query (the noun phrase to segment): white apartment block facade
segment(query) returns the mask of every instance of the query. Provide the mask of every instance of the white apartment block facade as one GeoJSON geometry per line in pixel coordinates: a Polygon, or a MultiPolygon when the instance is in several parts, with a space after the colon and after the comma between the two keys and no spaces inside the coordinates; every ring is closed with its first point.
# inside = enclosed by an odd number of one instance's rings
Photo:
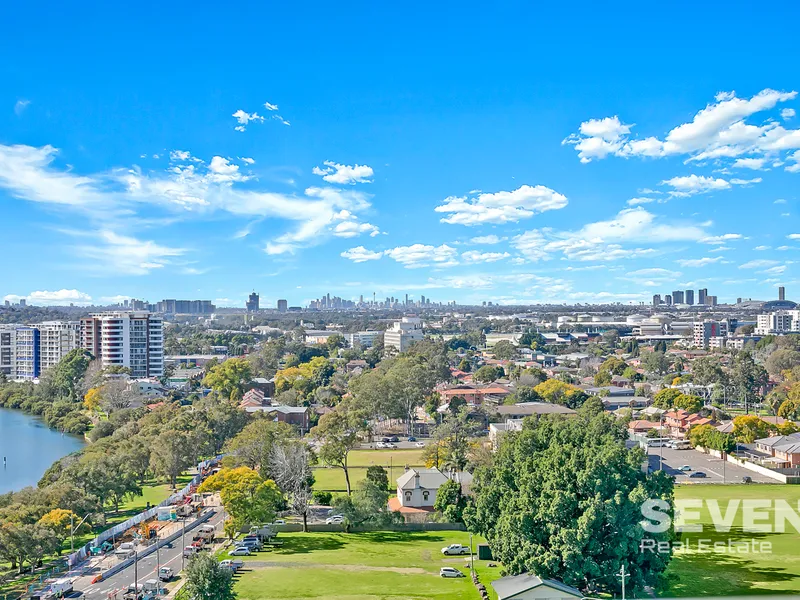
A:
{"type": "Polygon", "coordinates": [[[8,378],[13,380],[16,376],[16,330],[19,325],[0,324],[0,372],[8,378]]]}
{"type": "Polygon", "coordinates": [[[38,324],[40,350],[39,354],[41,371],[44,371],[55,366],[72,350],[80,346],[80,321],[50,321],[38,324]]]}
{"type": "Polygon", "coordinates": [[[163,330],[163,317],[145,311],[117,311],[95,314],[81,320],[80,345],[100,360],[103,367],[116,366],[129,368],[133,378],[152,377],[161,377],[164,373],[163,330]]]}
{"type": "Polygon", "coordinates": [[[344,334],[349,347],[354,348],[354,347],[369,348],[373,347],[376,341],[382,333],[381,331],[358,331],[360,332],[344,334]]]}
{"type": "MultiPolygon", "coordinates": [[[[695,346],[708,349],[711,338],[726,338],[728,335],[728,321],[702,320],[693,323],[693,342],[695,346]]],[[[720,343],[716,341],[715,345],[720,343]]]]}
{"type": "Polygon", "coordinates": [[[412,343],[423,340],[423,332],[421,319],[414,317],[403,317],[401,321],[396,321],[384,334],[384,347],[387,348],[393,346],[400,352],[406,351],[412,343]]]}
{"type": "Polygon", "coordinates": [[[787,310],[757,315],[757,324],[754,333],[762,336],[772,334],[776,334],[800,331],[800,310],[787,310]]]}

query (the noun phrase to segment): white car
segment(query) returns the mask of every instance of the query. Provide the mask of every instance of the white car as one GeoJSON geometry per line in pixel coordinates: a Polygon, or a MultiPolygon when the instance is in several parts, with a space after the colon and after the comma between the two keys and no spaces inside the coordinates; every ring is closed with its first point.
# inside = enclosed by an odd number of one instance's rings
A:
{"type": "Polygon", "coordinates": [[[387,443],[383,442],[377,442],[375,446],[378,449],[382,449],[387,447],[387,443]]]}
{"type": "Polygon", "coordinates": [[[344,516],[340,515],[334,515],[332,516],[327,518],[325,523],[327,524],[325,525],[330,525],[334,524],[336,525],[340,525],[344,523],[344,516]]]}
{"type": "Polygon", "coordinates": [[[415,442],[415,447],[418,448],[424,448],[425,446],[426,445],[422,442],[417,442],[416,444],[415,442]]]}
{"type": "Polygon", "coordinates": [[[467,555],[471,554],[470,547],[459,544],[452,544],[441,549],[442,555],[467,555]]]}
{"type": "Polygon", "coordinates": [[[239,546],[227,552],[229,556],[249,556],[251,553],[250,549],[246,546],[239,546]]]}
{"type": "Polygon", "coordinates": [[[461,571],[455,568],[451,567],[441,567],[440,570],[440,576],[446,578],[456,578],[465,576],[461,571]]]}

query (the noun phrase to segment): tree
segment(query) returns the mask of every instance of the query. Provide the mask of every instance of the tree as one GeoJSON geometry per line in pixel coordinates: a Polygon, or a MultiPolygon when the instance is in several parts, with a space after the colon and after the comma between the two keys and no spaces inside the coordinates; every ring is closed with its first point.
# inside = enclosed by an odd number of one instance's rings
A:
{"type": "Polygon", "coordinates": [[[701,398],[693,395],[682,394],[674,398],[673,407],[677,409],[682,409],[690,413],[697,413],[703,406],[703,402],[701,398]]]}
{"type": "Polygon", "coordinates": [[[463,512],[466,505],[466,498],[463,496],[460,483],[449,478],[445,483],[441,485],[437,492],[436,500],[434,505],[434,509],[440,512],[448,522],[455,523],[463,522],[463,512]]]}
{"type": "Polygon", "coordinates": [[[273,480],[265,480],[254,470],[247,467],[238,467],[234,469],[224,468],[215,474],[206,479],[198,489],[198,493],[211,492],[219,492],[223,505],[230,516],[234,529],[239,530],[248,525],[270,522],[275,518],[276,511],[283,501],[283,496],[279,488],[273,480]]]}
{"type": "Polygon", "coordinates": [[[473,378],[476,382],[488,383],[492,382],[504,376],[504,370],[500,367],[489,365],[485,365],[481,367],[474,373],[473,378]]]}
{"type": "Polygon", "coordinates": [[[84,397],[84,405],[87,410],[91,412],[95,412],[99,410],[102,402],[102,395],[99,388],[95,388],[88,389],[88,391],[84,397]]]}
{"type": "Polygon", "coordinates": [[[380,527],[397,523],[403,520],[401,515],[388,509],[389,492],[384,488],[382,489],[371,480],[365,479],[360,482],[352,495],[339,495],[333,500],[333,505],[336,512],[344,516],[346,528],[349,532],[350,527],[369,524],[375,527],[380,527]]]}
{"type": "Polygon", "coordinates": [[[336,353],[340,348],[345,348],[347,344],[345,338],[340,333],[335,333],[328,337],[325,344],[332,355],[336,353]]]}
{"type": "Polygon", "coordinates": [[[765,367],[770,376],[774,379],[778,380],[782,378],[783,372],[791,369],[800,364],[800,353],[796,350],[788,348],[785,348],[776,350],[769,355],[765,362],[765,367]]]}
{"type": "Polygon", "coordinates": [[[671,388],[664,388],[655,394],[653,405],[658,408],[665,410],[673,408],[676,399],[683,395],[679,389],[671,388]]]}
{"type": "Polygon", "coordinates": [[[192,465],[195,455],[192,438],[185,432],[178,430],[164,430],[152,443],[150,458],[150,464],[153,471],[158,475],[163,475],[173,488],[176,488],[177,477],[192,465]]]}
{"type": "Polygon", "coordinates": [[[266,479],[270,477],[270,459],[273,447],[287,443],[297,437],[290,424],[273,421],[267,418],[259,417],[244,427],[241,432],[227,442],[223,448],[226,456],[223,460],[225,465],[230,467],[243,466],[259,470],[262,477],[266,479]]]}
{"type": "Polygon", "coordinates": [[[701,447],[722,452],[730,452],[735,448],[736,444],[733,436],[721,432],[711,425],[699,425],[691,428],[688,433],[688,439],[693,447],[701,447]]]}
{"type": "Polygon", "coordinates": [[[586,400],[587,396],[580,388],[556,379],[550,379],[537,385],[533,390],[546,402],[564,405],[573,408],[577,408],[586,400]]]}
{"type": "Polygon", "coordinates": [[[389,478],[386,469],[378,465],[373,465],[367,468],[366,478],[374,483],[378,488],[382,489],[389,490],[389,478]]]}
{"type": "Polygon", "coordinates": [[[252,369],[250,364],[246,359],[236,358],[231,358],[211,368],[203,379],[203,385],[217,392],[222,396],[231,400],[231,402],[238,403],[243,396],[246,387],[252,379],[252,369]]]}
{"type": "Polygon", "coordinates": [[[444,421],[433,430],[431,443],[427,444],[423,451],[422,458],[427,466],[456,472],[463,471],[467,466],[472,446],[470,438],[474,433],[474,428],[469,420],[469,411],[465,406],[456,414],[450,414],[445,417],[444,421]]]}
{"type": "Polygon", "coordinates": [[[492,352],[497,360],[512,360],[517,354],[517,349],[514,344],[507,340],[499,340],[492,348],[492,352]]]}
{"type": "Polygon", "coordinates": [[[742,415],[734,418],[733,423],[733,435],[738,442],[745,443],[753,443],[756,439],[760,439],[768,437],[774,426],[754,415],[742,415]]]}
{"type": "Polygon", "coordinates": [[[700,357],[691,362],[691,371],[694,383],[704,386],[712,385],[726,385],[728,378],[720,363],[719,356],[710,355],[708,356],[700,357]]]}
{"type": "Polygon", "coordinates": [[[734,358],[731,367],[731,382],[735,387],[738,398],[746,403],[753,403],[758,401],[762,390],[768,384],[768,376],[766,370],[755,362],[751,354],[746,351],[739,351],[734,358]]]}
{"type": "Polygon", "coordinates": [[[649,372],[661,376],[669,372],[670,368],[670,362],[665,353],[660,351],[654,351],[644,355],[642,359],[642,366],[649,372]]]}
{"type": "Polygon", "coordinates": [[[350,402],[342,401],[335,409],[321,417],[318,425],[311,430],[311,436],[316,439],[319,444],[319,457],[326,464],[343,469],[345,477],[347,494],[351,495],[351,488],[348,465],[349,452],[359,446],[361,436],[366,430],[366,421],[360,411],[353,407],[350,402]]]}
{"type": "Polygon", "coordinates": [[[78,391],[80,384],[86,373],[90,363],[91,355],[85,350],[81,348],[77,348],[68,352],[51,371],[48,375],[47,381],[57,396],[73,400],[79,398],[78,391]]]}
{"type": "Polygon", "coordinates": [[[232,600],[236,598],[233,579],[231,570],[222,567],[213,555],[204,552],[196,554],[190,558],[186,571],[186,582],[184,588],[188,597],[192,600],[232,600]]]}
{"type": "Polygon", "coordinates": [[[41,526],[52,531],[61,542],[70,536],[71,527],[80,523],[81,519],[70,510],[59,508],[54,508],[42,516],[37,523],[41,526]]]}
{"type": "Polygon", "coordinates": [[[618,574],[623,564],[629,574],[626,584],[632,594],[643,593],[646,587],[656,585],[671,559],[671,553],[641,552],[640,544],[646,537],[670,545],[673,533],[647,533],[642,526],[642,504],[649,499],[660,499],[671,505],[673,497],[673,480],[663,472],[645,473],[640,468],[645,455],[641,449],[627,450],[625,425],[608,414],[583,415],[567,418],[551,415],[527,418],[521,432],[506,434],[497,453],[494,466],[477,468],[472,487],[475,502],[464,511],[464,518],[469,530],[485,536],[495,557],[510,575],[532,572],[543,578],[553,578],[586,591],[587,595],[595,596],[599,593],[617,594],[620,588],[618,574]]]}
{"type": "Polygon", "coordinates": [[[800,420],[800,398],[789,396],[780,406],[776,414],[780,417],[790,421],[800,420]]]}
{"type": "Polygon", "coordinates": [[[295,441],[291,443],[273,446],[271,454],[271,470],[275,481],[280,488],[287,496],[291,510],[303,518],[303,531],[308,532],[307,518],[312,496],[313,476],[309,458],[310,450],[304,442],[295,441]]]}

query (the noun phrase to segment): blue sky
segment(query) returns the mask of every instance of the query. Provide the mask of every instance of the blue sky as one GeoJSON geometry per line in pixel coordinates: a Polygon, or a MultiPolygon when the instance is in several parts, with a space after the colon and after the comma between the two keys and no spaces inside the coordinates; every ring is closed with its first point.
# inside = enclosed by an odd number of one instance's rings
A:
{"type": "Polygon", "coordinates": [[[689,3],[672,4],[668,13],[623,3],[602,11],[591,3],[541,9],[524,2],[493,7],[472,2],[387,6],[376,3],[306,4],[301,7],[240,4],[233,9],[202,2],[183,7],[141,2],[134,10],[99,2],[39,8],[18,3],[6,8],[0,34],[0,192],[4,256],[0,296],[39,303],[105,302],[115,298],[207,298],[240,307],[249,291],[258,290],[267,306],[284,297],[296,305],[330,292],[346,298],[425,295],[435,300],[500,303],[642,301],[675,289],[706,287],[721,299],[777,297],[776,285],[787,285],[789,297],[800,298],[799,264],[800,100],[794,25],[800,12],[793,3],[769,12],[748,3],[726,5],[726,10],[689,3]]]}

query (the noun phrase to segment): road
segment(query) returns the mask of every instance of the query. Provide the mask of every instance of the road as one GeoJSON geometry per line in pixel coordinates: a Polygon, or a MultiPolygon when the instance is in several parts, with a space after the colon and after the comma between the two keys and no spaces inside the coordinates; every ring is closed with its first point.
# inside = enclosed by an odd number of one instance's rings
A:
{"type": "MultiPolygon", "coordinates": [[[[158,551],[138,560],[136,566],[132,564],[117,574],[96,584],[83,586],[76,585],[75,593],[67,597],[89,600],[107,600],[113,597],[114,590],[120,590],[117,599],[121,600],[123,591],[134,582],[135,575],[141,585],[148,579],[157,579],[158,566],[170,566],[176,574],[180,572],[183,566],[182,555],[183,546],[191,543],[192,531],[187,531],[184,545],[180,537],[173,541],[171,546],[162,546],[158,551]]],[[[222,529],[223,514],[220,507],[212,507],[217,511],[207,523],[217,528],[217,537],[220,538],[224,536],[222,529]]],[[[174,585],[174,578],[172,583],[167,584],[168,589],[174,585]]]]}
{"type": "Polygon", "coordinates": [[[676,450],[668,448],[649,448],[649,470],[654,471],[659,469],[661,452],[663,451],[663,467],[666,472],[676,477],[676,483],[742,483],[742,478],[748,476],[756,483],[777,483],[773,479],[731,463],[724,463],[721,459],[693,450],[676,450]],[[706,472],[707,478],[689,478],[691,474],[698,471],[706,472]],[[691,471],[682,471],[678,469],[685,464],[691,467],[691,471]]]}

